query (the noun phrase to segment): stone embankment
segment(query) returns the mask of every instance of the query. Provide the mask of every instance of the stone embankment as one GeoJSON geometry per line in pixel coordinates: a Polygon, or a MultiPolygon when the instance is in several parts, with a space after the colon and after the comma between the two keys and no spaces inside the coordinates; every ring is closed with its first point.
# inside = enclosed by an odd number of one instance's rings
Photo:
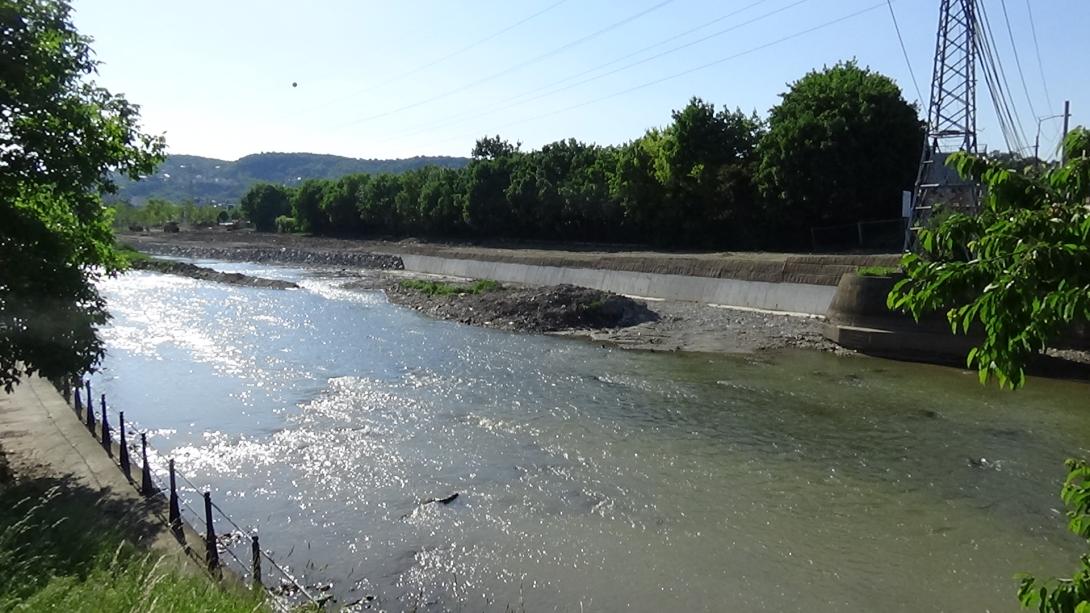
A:
{"type": "Polygon", "coordinates": [[[200,259],[255,262],[264,263],[268,262],[298,264],[338,266],[390,270],[400,270],[404,268],[400,256],[393,255],[352,251],[333,251],[286,247],[221,246],[202,244],[167,244],[156,242],[137,242],[136,245],[142,252],[154,255],[200,259]]]}

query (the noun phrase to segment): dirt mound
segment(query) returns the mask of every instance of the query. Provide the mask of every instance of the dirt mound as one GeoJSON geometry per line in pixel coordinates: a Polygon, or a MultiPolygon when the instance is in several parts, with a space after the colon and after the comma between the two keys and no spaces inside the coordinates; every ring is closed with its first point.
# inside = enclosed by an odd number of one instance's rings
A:
{"type": "Polygon", "coordinates": [[[502,286],[488,291],[474,292],[471,285],[464,286],[466,291],[441,294],[430,293],[396,283],[386,290],[391,301],[423,312],[433,317],[474,325],[529,332],[548,332],[626,327],[657,320],[658,316],[643,304],[629,298],[603,291],[567,285],[511,288],[502,286]]]}

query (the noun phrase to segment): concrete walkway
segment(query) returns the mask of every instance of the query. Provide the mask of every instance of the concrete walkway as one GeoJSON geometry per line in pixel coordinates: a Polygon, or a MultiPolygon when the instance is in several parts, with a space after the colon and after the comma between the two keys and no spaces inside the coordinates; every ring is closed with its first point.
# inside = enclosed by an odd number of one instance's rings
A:
{"type": "MultiPolygon", "coordinates": [[[[169,558],[176,558],[180,565],[196,570],[202,568],[187,553],[187,548],[174,537],[168,527],[165,502],[160,495],[147,500],[137,492],[139,483],[130,482],[72,409],[48,381],[34,377],[21,382],[12,393],[0,395],[0,447],[17,478],[42,477],[61,481],[67,486],[95,493],[98,506],[105,508],[131,540],[169,558]]],[[[133,475],[139,479],[139,463],[133,462],[133,475]]]]}

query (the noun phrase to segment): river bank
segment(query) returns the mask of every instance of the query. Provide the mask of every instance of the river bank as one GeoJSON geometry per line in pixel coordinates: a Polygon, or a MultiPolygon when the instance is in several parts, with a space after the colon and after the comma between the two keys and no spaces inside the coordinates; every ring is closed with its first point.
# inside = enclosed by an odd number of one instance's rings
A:
{"type": "Polygon", "coordinates": [[[268,611],[259,594],[226,587],[210,579],[175,537],[166,523],[165,499],[140,495],[49,382],[32,376],[21,382],[13,392],[0,395],[0,565],[5,570],[0,577],[0,610],[63,610],[218,611],[268,611]]]}
{"type": "MultiPolygon", "coordinates": [[[[148,254],[330,267],[351,271],[350,289],[385,292],[390,301],[433,317],[467,324],[531,333],[543,333],[582,338],[625,349],[652,351],[682,351],[716,353],[751,353],[778,349],[801,348],[852,355],[823,337],[821,318],[725,307],[685,301],[636,299],[634,309],[646,310],[648,314],[600,326],[586,318],[571,318],[571,314],[610,294],[606,292],[582,294],[580,303],[568,301],[567,316],[558,318],[556,309],[538,309],[552,294],[554,303],[561,293],[548,286],[503,285],[510,290],[483,297],[430,296],[406,290],[400,283],[408,278],[459,283],[467,279],[405,272],[398,256],[373,250],[394,248],[394,243],[240,233],[184,232],[177,235],[149,234],[126,234],[121,239],[148,254]]],[[[656,254],[640,252],[566,251],[558,255],[541,249],[500,254],[501,248],[491,248],[490,257],[528,257],[539,263],[557,264],[575,258],[583,267],[606,261],[624,268],[669,271],[717,272],[749,262],[746,275],[766,274],[772,268],[784,269],[786,257],[781,254],[656,254]]],[[[415,241],[395,244],[399,250],[466,256],[482,247],[421,244],[415,241]]],[[[820,274],[827,275],[832,268],[825,267],[820,274]]]]}
{"type": "MultiPolygon", "coordinates": [[[[251,527],[305,585],[334,582],[332,592],[341,603],[374,594],[375,609],[410,610],[420,601],[455,610],[502,611],[510,603],[525,603],[527,611],[561,609],[708,610],[707,603],[734,602],[747,611],[815,610],[1014,610],[1015,572],[1053,575],[1066,571],[1086,545],[1066,534],[1054,511],[1064,460],[1086,446],[1085,385],[1044,380],[1015,395],[980,386],[971,372],[871,359],[841,359],[819,351],[775,351],[752,355],[622,351],[592,343],[439,322],[392,303],[375,291],[345,291],[361,272],[221,263],[219,269],[297,281],[302,291],[248,290],[142,274],[102,280],[101,289],[114,317],[102,333],[110,353],[93,383],[142,430],[153,431],[155,449],[182,462],[187,478],[203,486],[240,526],[251,527]],[[449,504],[419,505],[458,493],[449,504]]],[[[188,491],[182,501],[199,505],[201,496],[188,491]]]]}
{"type": "Polygon", "coordinates": [[[156,272],[163,274],[171,274],[195,279],[248,287],[253,287],[271,289],[298,289],[298,285],[292,282],[273,279],[268,279],[235,273],[226,273],[184,262],[147,258],[141,258],[131,262],[131,269],[156,272]]]}

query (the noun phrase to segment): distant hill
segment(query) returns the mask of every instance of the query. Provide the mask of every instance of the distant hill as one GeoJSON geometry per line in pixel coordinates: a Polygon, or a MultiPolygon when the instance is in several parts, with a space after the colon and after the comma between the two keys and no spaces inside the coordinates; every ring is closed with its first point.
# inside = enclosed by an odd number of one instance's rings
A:
{"type": "Polygon", "coordinates": [[[468,158],[442,156],[384,160],[374,159],[357,159],[331,155],[304,153],[261,153],[243,157],[235,161],[228,161],[189,155],[171,155],[160,165],[155,174],[136,182],[125,179],[118,181],[119,193],[113,198],[139,204],[153,197],[176,201],[192,200],[198,203],[236,203],[253,183],[268,182],[292,185],[311,178],[330,179],[357,173],[399,173],[429,165],[460,169],[468,163],[468,158]]]}

